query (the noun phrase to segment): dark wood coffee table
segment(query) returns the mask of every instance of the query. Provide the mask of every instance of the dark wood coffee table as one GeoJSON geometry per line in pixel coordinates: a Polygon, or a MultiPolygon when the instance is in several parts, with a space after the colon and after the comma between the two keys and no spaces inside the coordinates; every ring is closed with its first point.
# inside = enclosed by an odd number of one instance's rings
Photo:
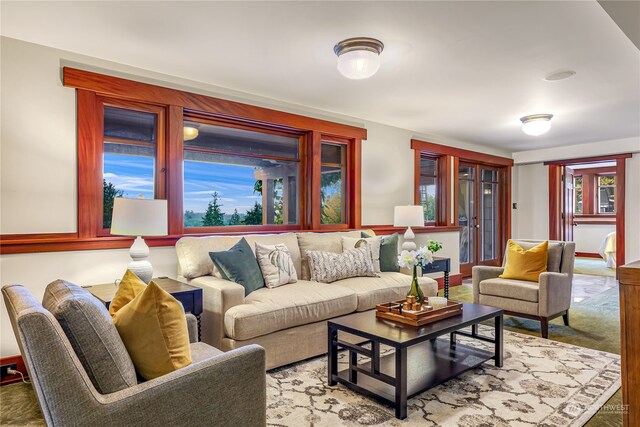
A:
{"type": "Polygon", "coordinates": [[[378,399],[394,407],[397,419],[407,418],[407,399],[493,359],[496,367],[503,367],[503,310],[492,307],[467,303],[463,303],[463,314],[420,327],[406,325],[375,317],[375,310],[351,314],[328,321],[328,385],[340,383],[358,392],[378,399]],[[456,342],[456,335],[462,335],[483,341],[494,343],[494,352],[465,345],[456,342]],[[478,335],[478,323],[494,318],[495,338],[478,335]],[[338,352],[341,348],[349,351],[349,367],[338,372],[338,352]],[[353,344],[339,337],[338,332],[353,334],[365,340],[363,344],[353,344]],[[380,349],[381,344],[393,347],[395,351],[381,356],[380,349]],[[369,362],[358,364],[358,354],[369,358],[369,362]],[[471,326],[471,333],[460,330],[471,326]],[[436,339],[449,334],[449,339],[436,339]]]}

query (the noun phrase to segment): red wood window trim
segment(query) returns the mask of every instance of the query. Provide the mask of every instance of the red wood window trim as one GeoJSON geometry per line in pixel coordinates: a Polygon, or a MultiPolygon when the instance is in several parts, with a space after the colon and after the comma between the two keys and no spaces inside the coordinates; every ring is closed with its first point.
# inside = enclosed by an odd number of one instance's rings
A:
{"type": "MultiPolygon", "coordinates": [[[[599,213],[598,200],[599,187],[598,182],[598,177],[602,175],[616,175],[616,166],[606,166],[604,167],[596,167],[580,169],[574,169],[574,177],[582,177],[583,207],[583,212],[580,214],[577,213],[573,215],[577,218],[585,217],[586,215],[600,217],[600,216],[615,215],[615,213],[599,213]]],[[[617,212],[617,193],[616,196],[615,208],[617,212]]]]}
{"type": "MultiPolygon", "coordinates": [[[[129,237],[108,236],[102,228],[102,139],[101,102],[105,99],[123,106],[143,104],[163,111],[163,124],[158,123],[158,130],[163,132],[164,150],[158,146],[157,160],[157,176],[163,167],[165,178],[157,183],[157,196],[168,199],[169,236],[146,238],[150,247],[172,245],[187,232],[191,235],[208,235],[217,230],[196,227],[186,230],[183,226],[183,125],[185,114],[211,117],[229,126],[243,126],[287,133],[296,131],[306,142],[301,146],[300,157],[306,161],[300,176],[307,175],[308,184],[302,190],[300,202],[303,207],[297,229],[314,231],[361,228],[361,143],[367,136],[366,129],[241,103],[101,74],[63,67],[63,86],[76,89],[77,99],[78,176],[78,231],[73,233],[14,234],[0,236],[0,254],[120,248],[129,248],[133,239],[129,237]],[[310,188],[320,188],[319,141],[333,138],[347,143],[347,223],[338,225],[320,225],[319,191],[306,191],[310,188]]],[[[226,226],[219,229],[223,234],[269,233],[292,230],[291,226],[252,228],[233,228],[226,226]]]]}

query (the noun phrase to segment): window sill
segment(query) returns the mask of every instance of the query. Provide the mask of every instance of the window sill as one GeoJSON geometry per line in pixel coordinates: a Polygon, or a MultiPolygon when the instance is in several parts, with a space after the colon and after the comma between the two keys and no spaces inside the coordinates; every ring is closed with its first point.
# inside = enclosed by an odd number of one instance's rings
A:
{"type": "MultiPolygon", "coordinates": [[[[391,225],[363,225],[361,229],[371,229],[378,235],[386,235],[396,233],[403,235],[406,230],[406,227],[395,227],[391,225]]],[[[417,234],[429,233],[450,232],[458,232],[463,228],[460,226],[426,226],[424,227],[412,227],[413,232],[417,234]]]]}

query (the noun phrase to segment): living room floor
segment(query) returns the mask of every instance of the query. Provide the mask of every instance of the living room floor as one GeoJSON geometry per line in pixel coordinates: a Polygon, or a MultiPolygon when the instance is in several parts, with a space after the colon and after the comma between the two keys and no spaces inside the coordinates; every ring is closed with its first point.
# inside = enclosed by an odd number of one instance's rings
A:
{"type": "MultiPolygon", "coordinates": [[[[549,339],[620,355],[620,337],[618,283],[614,278],[599,276],[592,276],[576,274],[573,283],[573,302],[570,312],[570,327],[564,326],[561,318],[550,321],[549,339]]],[[[35,394],[30,384],[18,383],[0,387],[0,400],[2,407],[0,418],[0,425],[40,426],[44,424],[35,394]]],[[[610,427],[622,425],[622,417],[619,411],[621,404],[621,392],[617,391],[585,426],[592,427],[610,427]]],[[[506,317],[504,323],[506,329],[524,334],[539,336],[539,323],[534,321],[510,317],[506,317]]],[[[463,285],[450,288],[450,299],[465,301],[472,301],[471,280],[464,280],[463,285]]]]}
{"type": "MultiPolygon", "coordinates": [[[[572,305],[570,311],[570,327],[565,327],[561,317],[549,322],[549,339],[584,347],[616,354],[620,354],[620,315],[618,281],[613,277],[578,274],[574,274],[572,293],[572,305]]],[[[622,415],[620,409],[622,404],[621,393],[619,389],[594,416],[585,426],[592,427],[605,427],[622,426],[622,415]]],[[[524,334],[540,336],[539,322],[507,316],[504,322],[505,329],[524,334]]],[[[472,301],[472,284],[471,279],[464,279],[462,286],[450,288],[450,298],[462,301],[472,301]]]]}

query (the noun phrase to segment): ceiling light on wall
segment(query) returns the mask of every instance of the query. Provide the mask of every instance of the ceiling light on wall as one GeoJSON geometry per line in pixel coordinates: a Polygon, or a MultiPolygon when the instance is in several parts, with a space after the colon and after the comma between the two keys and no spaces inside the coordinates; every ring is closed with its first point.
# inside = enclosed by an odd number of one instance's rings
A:
{"type": "Polygon", "coordinates": [[[334,51],[338,58],[338,69],[342,75],[350,79],[365,79],[374,75],[378,70],[380,66],[380,54],[384,47],[383,43],[376,39],[363,37],[345,39],[334,46],[334,51]]]}
{"type": "Polygon", "coordinates": [[[197,138],[199,134],[199,130],[197,128],[189,126],[185,126],[183,129],[183,135],[184,141],[188,141],[197,138]]]}
{"type": "Polygon", "coordinates": [[[520,119],[522,123],[522,129],[525,134],[533,136],[538,136],[543,134],[549,131],[551,125],[550,121],[553,116],[552,114],[537,114],[523,117],[520,119]]]}

